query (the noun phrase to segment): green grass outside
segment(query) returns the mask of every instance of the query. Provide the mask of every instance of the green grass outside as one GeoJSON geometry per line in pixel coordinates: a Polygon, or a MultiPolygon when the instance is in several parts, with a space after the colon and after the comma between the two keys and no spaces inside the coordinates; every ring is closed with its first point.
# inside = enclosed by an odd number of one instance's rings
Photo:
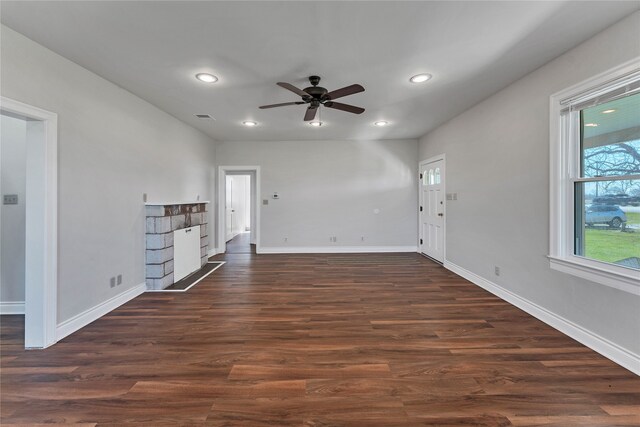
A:
{"type": "MultiPolygon", "coordinates": [[[[629,232],[621,232],[620,229],[592,228],[585,229],[585,257],[607,262],[614,262],[631,257],[640,257],[640,229],[633,233],[629,232]]],[[[628,214],[628,224],[632,222],[630,215],[634,215],[640,224],[640,214],[636,213],[628,214]]]]}
{"type": "Polygon", "coordinates": [[[628,212],[626,213],[627,219],[627,224],[629,225],[633,224],[636,225],[640,225],[640,213],[638,212],[628,212]]]}

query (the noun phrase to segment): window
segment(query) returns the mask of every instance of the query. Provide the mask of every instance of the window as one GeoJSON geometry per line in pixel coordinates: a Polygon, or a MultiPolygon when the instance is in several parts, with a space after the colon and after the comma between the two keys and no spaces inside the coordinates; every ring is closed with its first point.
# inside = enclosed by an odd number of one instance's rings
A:
{"type": "Polygon", "coordinates": [[[551,97],[551,196],[550,259],[552,268],[640,295],[640,64],[636,60],[551,97]]]}
{"type": "Polygon", "coordinates": [[[436,168],[435,171],[435,184],[440,184],[441,182],[440,172],[440,168],[436,168]]]}

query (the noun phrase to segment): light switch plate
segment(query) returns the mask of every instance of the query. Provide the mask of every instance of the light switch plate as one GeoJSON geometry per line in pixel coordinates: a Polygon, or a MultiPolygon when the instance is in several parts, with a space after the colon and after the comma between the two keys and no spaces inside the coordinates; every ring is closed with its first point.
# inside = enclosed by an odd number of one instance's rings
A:
{"type": "Polygon", "coordinates": [[[18,203],[18,195],[16,194],[9,194],[3,196],[3,204],[6,205],[17,205],[18,203]]]}

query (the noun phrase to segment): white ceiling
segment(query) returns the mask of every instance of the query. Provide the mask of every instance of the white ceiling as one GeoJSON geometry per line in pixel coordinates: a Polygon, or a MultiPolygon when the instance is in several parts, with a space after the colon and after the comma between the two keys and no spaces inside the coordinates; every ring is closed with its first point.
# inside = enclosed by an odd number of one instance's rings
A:
{"type": "Polygon", "coordinates": [[[93,1],[59,2],[24,2],[2,1],[0,13],[4,24],[133,93],[219,140],[274,140],[416,138],[640,8],[640,2],[595,1],[577,2],[551,1],[471,2],[320,2],[243,2],[107,2],[93,1]],[[259,105],[299,100],[296,95],[275,85],[282,80],[303,88],[312,73],[322,76],[321,85],[331,90],[359,82],[367,90],[339,101],[367,108],[361,116],[323,108],[322,118],[326,125],[317,129],[303,123],[304,105],[259,111],[259,105]],[[220,76],[217,84],[204,84],[194,79],[195,73],[205,71],[220,76]],[[419,85],[409,83],[409,77],[420,72],[432,73],[432,81],[419,85]],[[248,129],[240,124],[244,120],[256,120],[260,126],[248,129]],[[382,128],[371,126],[375,120],[388,120],[392,125],[382,128]],[[193,114],[211,114],[215,121],[194,118],[193,114]]]}

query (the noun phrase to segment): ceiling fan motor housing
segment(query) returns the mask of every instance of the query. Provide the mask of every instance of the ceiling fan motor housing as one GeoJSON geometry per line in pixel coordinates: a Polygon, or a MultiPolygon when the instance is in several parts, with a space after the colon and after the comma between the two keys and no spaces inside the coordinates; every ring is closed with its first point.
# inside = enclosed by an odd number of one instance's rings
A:
{"type": "Polygon", "coordinates": [[[309,81],[313,85],[302,90],[307,93],[315,100],[321,100],[326,93],[328,93],[328,89],[318,86],[321,77],[317,76],[309,76],[309,81]]]}

